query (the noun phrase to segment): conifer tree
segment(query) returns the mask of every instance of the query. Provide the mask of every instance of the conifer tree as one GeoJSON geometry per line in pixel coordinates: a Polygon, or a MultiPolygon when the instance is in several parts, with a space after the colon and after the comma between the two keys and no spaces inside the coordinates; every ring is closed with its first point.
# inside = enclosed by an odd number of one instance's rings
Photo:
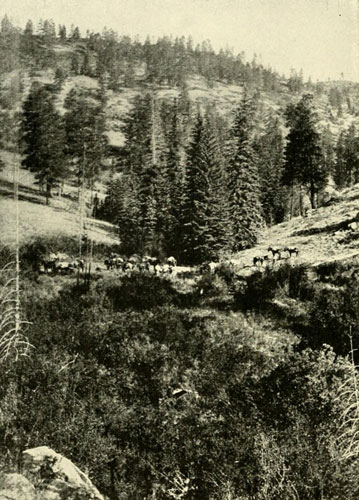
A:
{"type": "Polygon", "coordinates": [[[175,101],[173,108],[173,114],[167,138],[167,145],[166,163],[168,183],[169,208],[168,221],[168,226],[166,229],[166,246],[168,253],[177,257],[180,237],[180,225],[181,209],[183,201],[184,179],[185,172],[183,162],[181,155],[180,118],[179,118],[177,101],[175,101]]]}
{"type": "Polygon", "coordinates": [[[342,155],[338,158],[337,162],[342,164],[344,180],[343,178],[343,185],[349,186],[359,181],[359,137],[356,130],[354,124],[351,124],[349,128],[343,134],[342,138],[343,142],[342,144],[343,148],[341,152],[339,150],[338,153],[342,155]]]}
{"type": "Polygon", "coordinates": [[[321,148],[323,156],[324,170],[329,174],[333,174],[334,170],[335,158],[335,149],[333,135],[330,129],[329,125],[324,128],[321,134],[321,148]]]}
{"type": "Polygon", "coordinates": [[[287,107],[286,113],[287,123],[290,129],[287,139],[287,143],[285,151],[285,160],[284,182],[288,185],[292,185],[296,182],[301,186],[307,188],[309,192],[312,208],[315,208],[315,196],[325,185],[327,179],[328,173],[325,167],[320,141],[320,136],[316,128],[316,116],[312,110],[313,102],[313,97],[309,94],[305,94],[297,105],[291,105],[287,107]]]}
{"type": "Polygon", "coordinates": [[[345,131],[341,131],[337,141],[336,148],[336,158],[334,170],[334,180],[336,184],[340,189],[347,185],[347,176],[345,156],[345,135],[346,137],[345,131]]]}
{"type": "Polygon", "coordinates": [[[26,25],[23,33],[21,39],[20,47],[21,55],[23,61],[26,65],[30,65],[34,59],[37,46],[37,44],[34,33],[34,29],[33,24],[31,20],[29,20],[26,25]]]}
{"type": "Polygon", "coordinates": [[[184,194],[181,222],[181,251],[183,260],[188,263],[197,264],[205,261],[218,260],[223,252],[229,249],[229,227],[228,212],[222,161],[218,144],[208,116],[206,120],[199,114],[195,125],[191,143],[187,155],[187,166],[185,179],[184,194]]]}
{"type": "Polygon", "coordinates": [[[233,138],[230,147],[230,159],[228,168],[230,209],[233,232],[233,251],[239,251],[254,245],[257,240],[258,233],[263,224],[262,210],[260,203],[260,186],[255,153],[252,142],[252,135],[254,112],[255,112],[252,100],[245,94],[239,107],[236,113],[232,133],[233,138]]]}
{"type": "Polygon", "coordinates": [[[113,180],[110,184],[107,190],[107,195],[101,211],[103,217],[117,225],[122,249],[124,253],[129,254],[138,252],[143,243],[142,238],[143,233],[141,227],[140,208],[138,194],[138,186],[134,177],[128,174],[123,174],[120,178],[113,180]]]}
{"type": "Polygon", "coordinates": [[[257,139],[255,146],[257,154],[261,191],[260,197],[264,220],[270,225],[282,222],[285,214],[286,204],[286,188],[282,185],[284,154],[284,142],[280,127],[278,117],[271,117],[267,120],[266,127],[266,131],[261,137],[257,139]]]}
{"type": "Polygon", "coordinates": [[[149,94],[144,97],[138,97],[135,101],[134,106],[125,122],[124,131],[126,139],[123,164],[124,171],[135,179],[138,185],[138,200],[140,208],[140,222],[144,245],[137,251],[152,251],[156,253],[163,251],[165,244],[165,237],[170,214],[169,205],[169,187],[165,157],[165,144],[161,127],[158,104],[154,96],[149,94]]]}
{"type": "Polygon", "coordinates": [[[21,119],[21,136],[23,147],[24,158],[21,164],[26,168],[35,173],[35,176],[41,185],[45,185],[46,189],[46,196],[47,204],[51,193],[52,187],[65,178],[68,173],[66,160],[64,155],[65,139],[62,120],[55,108],[55,96],[51,86],[41,86],[35,83],[32,87],[28,96],[23,106],[23,111],[21,119]]]}
{"type": "Polygon", "coordinates": [[[58,32],[58,36],[59,38],[62,43],[66,42],[67,36],[66,30],[66,26],[64,25],[59,25],[58,32]]]}
{"type": "Polygon", "coordinates": [[[0,74],[12,71],[19,66],[19,51],[20,37],[19,30],[15,28],[9,20],[6,14],[1,21],[0,36],[0,74]]]}
{"type": "Polygon", "coordinates": [[[105,119],[103,103],[90,97],[83,91],[74,89],[69,92],[65,102],[65,107],[67,110],[64,117],[66,134],[66,153],[73,166],[74,172],[78,179],[84,178],[86,183],[91,187],[96,179],[102,167],[102,162],[106,151],[107,143],[107,138],[105,135],[105,119]]]}

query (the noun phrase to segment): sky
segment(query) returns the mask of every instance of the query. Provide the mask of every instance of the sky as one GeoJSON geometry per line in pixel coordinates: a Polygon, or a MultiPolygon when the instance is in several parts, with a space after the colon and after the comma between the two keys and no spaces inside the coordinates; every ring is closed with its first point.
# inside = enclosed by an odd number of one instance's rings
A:
{"type": "Polygon", "coordinates": [[[245,52],[247,60],[251,61],[255,52],[265,67],[270,66],[281,74],[289,75],[291,68],[302,69],[306,80],[309,76],[314,80],[340,79],[343,73],[345,80],[359,81],[359,0],[16,0],[0,0],[0,16],[7,14],[14,24],[23,27],[28,19],[32,19],[36,26],[39,19],[53,19],[56,24],[77,25],[83,34],[89,29],[100,33],[104,27],[111,28],[121,35],[137,35],[144,40],[148,34],[153,40],[162,35],[193,36],[194,43],[209,39],[214,49],[227,48],[233,49],[235,53],[245,52]]]}

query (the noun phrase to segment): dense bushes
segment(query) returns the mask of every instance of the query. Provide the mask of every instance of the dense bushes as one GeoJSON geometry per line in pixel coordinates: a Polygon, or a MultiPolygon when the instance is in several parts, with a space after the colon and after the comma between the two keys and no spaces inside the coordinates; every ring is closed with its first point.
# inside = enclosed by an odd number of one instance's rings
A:
{"type": "Polygon", "coordinates": [[[157,306],[163,306],[169,304],[175,304],[179,302],[179,295],[170,280],[149,273],[141,272],[136,272],[128,276],[123,276],[119,279],[115,279],[98,283],[97,288],[105,290],[106,295],[110,300],[115,310],[120,310],[128,308],[141,309],[150,309],[157,306]]]}
{"type": "Polygon", "coordinates": [[[307,271],[305,266],[292,266],[289,264],[283,264],[276,270],[267,267],[264,272],[257,271],[248,277],[246,281],[246,286],[238,288],[235,294],[235,299],[239,306],[247,309],[268,310],[271,306],[271,301],[276,297],[287,297],[295,299],[307,300],[311,298],[312,294],[312,287],[307,277],[307,271]]]}
{"type": "Polygon", "coordinates": [[[324,343],[330,344],[334,348],[336,352],[343,355],[347,355],[350,350],[350,336],[353,337],[354,346],[357,346],[359,342],[359,282],[355,276],[348,280],[344,286],[340,287],[330,286],[332,287],[320,289],[315,296],[311,306],[309,328],[302,334],[308,344],[309,345],[316,348],[324,343]]]}
{"type": "MultiPolygon", "coordinates": [[[[1,461],[1,468],[14,464],[24,447],[47,444],[74,460],[80,467],[86,468],[98,487],[112,499],[168,498],[175,480],[183,486],[182,498],[224,500],[231,493],[233,498],[274,499],[340,497],[338,489],[341,465],[333,459],[337,418],[335,398],[342,371],[342,362],[329,350],[292,353],[280,348],[266,350],[258,347],[258,334],[239,312],[235,317],[212,310],[181,309],[176,305],[178,298],[169,281],[153,276],[139,275],[119,281],[98,281],[88,292],[73,286],[46,300],[41,289],[25,296],[24,312],[32,322],[27,333],[35,348],[30,358],[0,370],[0,432],[4,437],[0,444],[1,456],[12,458],[1,461]]],[[[346,499],[354,498],[350,489],[346,499]]]]}

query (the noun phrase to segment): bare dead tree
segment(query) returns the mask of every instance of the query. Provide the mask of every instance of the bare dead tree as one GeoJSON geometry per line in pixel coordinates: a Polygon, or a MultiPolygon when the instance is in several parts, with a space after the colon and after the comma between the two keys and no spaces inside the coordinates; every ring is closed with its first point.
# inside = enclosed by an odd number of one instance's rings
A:
{"type": "MultiPolygon", "coordinates": [[[[3,285],[0,291],[0,362],[4,362],[10,359],[12,361],[18,361],[20,357],[28,356],[31,345],[24,333],[25,325],[30,324],[26,320],[22,319],[20,278],[21,278],[20,260],[20,220],[19,197],[19,153],[18,149],[19,141],[19,124],[17,123],[13,129],[11,140],[14,154],[13,173],[13,195],[15,210],[15,249],[13,258],[6,264],[0,270],[3,285]]],[[[21,102],[22,75],[18,74],[17,91],[14,101],[13,107],[18,110],[21,102]]]]}
{"type": "Polygon", "coordinates": [[[341,411],[341,422],[338,431],[338,437],[339,459],[341,462],[359,458],[359,385],[358,368],[355,364],[352,330],[351,325],[349,328],[349,336],[351,349],[350,352],[350,363],[344,377],[344,381],[339,388],[338,396],[336,400],[339,404],[341,411]]]}
{"type": "Polygon", "coordinates": [[[19,228],[20,224],[19,203],[19,169],[18,160],[14,161],[14,178],[13,183],[15,210],[16,210],[15,225],[15,254],[14,259],[4,265],[0,272],[2,276],[3,284],[0,294],[0,362],[4,362],[9,359],[16,361],[23,356],[27,356],[31,346],[24,333],[24,326],[29,323],[21,318],[21,301],[20,278],[20,239],[19,228]]]}

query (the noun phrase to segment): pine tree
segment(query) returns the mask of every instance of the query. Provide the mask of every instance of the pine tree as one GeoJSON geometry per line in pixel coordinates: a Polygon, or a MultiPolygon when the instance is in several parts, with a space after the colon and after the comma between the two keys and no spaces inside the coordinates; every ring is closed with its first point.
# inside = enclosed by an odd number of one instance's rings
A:
{"type": "Polygon", "coordinates": [[[138,185],[135,178],[128,174],[123,174],[120,178],[113,180],[108,186],[106,198],[101,210],[103,218],[117,225],[122,249],[124,253],[128,254],[137,253],[143,244],[142,235],[139,200],[138,193],[138,185]]]}
{"type": "Polygon", "coordinates": [[[181,222],[181,252],[183,260],[188,263],[197,264],[207,261],[218,260],[223,253],[229,249],[229,237],[230,233],[227,202],[223,164],[215,134],[209,116],[206,120],[199,114],[195,125],[191,143],[188,151],[181,222]]]}
{"type": "Polygon", "coordinates": [[[230,209],[233,231],[233,251],[239,251],[254,245],[257,240],[258,233],[263,224],[262,211],[260,203],[260,190],[258,173],[255,153],[252,142],[252,135],[254,112],[255,112],[252,100],[245,94],[239,107],[236,113],[232,133],[233,138],[230,148],[230,159],[228,168],[230,209]]]}
{"type": "Polygon", "coordinates": [[[345,185],[350,186],[359,181],[359,139],[355,126],[352,123],[346,132],[345,131],[344,138],[344,147],[342,160],[344,164],[345,174],[345,185]]]}
{"type": "Polygon", "coordinates": [[[312,109],[312,96],[307,94],[303,96],[297,105],[289,105],[286,112],[287,123],[290,129],[287,139],[287,143],[285,151],[285,161],[284,182],[288,185],[292,185],[297,182],[301,186],[307,188],[309,191],[312,208],[315,208],[315,196],[325,185],[327,179],[328,173],[325,168],[320,141],[320,136],[316,129],[316,117],[312,109]]]}
{"type": "Polygon", "coordinates": [[[180,236],[180,225],[181,209],[183,202],[184,179],[185,173],[183,162],[181,155],[181,141],[180,120],[178,112],[178,106],[177,101],[175,101],[167,138],[167,148],[166,161],[168,184],[169,207],[168,222],[168,226],[166,229],[166,246],[168,254],[178,257],[178,252],[180,236]]]}
{"type": "Polygon", "coordinates": [[[23,147],[24,158],[21,164],[26,168],[35,173],[35,176],[39,183],[46,186],[46,201],[48,202],[53,186],[65,178],[68,173],[66,160],[64,155],[65,139],[62,120],[55,108],[55,96],[51,86],[41,86],[35,83],[32,87],[26,101],[24,102],[20,128],[23,147]]]}
{"type": "Polygon", "coordinates": [[[15,28],[9,20],[6,14],[1,21],[0,38],[0,74],[12,71],[19,66],[19,53],[20,37],[19,30],[15,28]]]}
{"type": "Polygon", "coordinates": [[[37,45],[34,33],[34,29],[33,24],[31,20],[29,20],[26,25],[23,33],[21,39],[20,47],[21,55],[23,61],[26,65],[30,65],[34,58],[37,45]]]}
{"type": "Polygon", "coordinates": [[[341,131],[337,141],[335,152],[336,152],[336,159],[334,169],[334,180],[338,188],[343,188],[346,184],[346,169],[344,157],[345,143],[345,132],[341,131]]]}
{"type": "Polygon", "coordinates": [[[84,178],[87,185],[91,187],[96,179],[101,169],[103,158],[105,154],[107,145],[107,138],[105,134],[105,118],[103,104],[87,95],[85,91],[81,91],[77,89],[74,89],[69,92],[65,102],[65,107],[67,110],[64,117],[66,134],[66,153],[73,166],[75,175],[77,176],[80,184],[80,179],[84,178]]]}
{"type": "Polygon", "coordinates": [[[261,137],[257,139],[255,146],[257,152],[258,162],[258,168],[260,180],[261,192],[260,198],[265,221],[269,225],[282,222],[285,214],[286,206],[286,189],[282,184],[284,156],[284,142],[280,127],[278,118],[269,117],[266,126],[266,131],[261,137]]]}
{"type": "Polygon", "coordinates": [[[324,168],[325,171],[332,175],[334,173],[335,157],[335,151],[333,135],[330,129],[329,125],[321,132],[321,148],[323,156],[324,168]]]}
{"type": "Polygon", "coordinates": [[[58,35],[60,42],[65,43],[67,39],[66,26],[64,25],[59,25],[58,31],[58,35]]]}
{"type": "Polygon", "coordinates": [[[78,27],[76,26],[77,27],[72,27],[71,34],[71,40],[74,41],[79,41],[81,37],[80,32],[78,27]]]}
{"type": "Polygon", "coordinates": [[[161,123],[157,101],[153,95],[149,94],[135,100],[134,106],[125,122],[124,131],[126,141],[124,152],[123,168],[126,174],[131,174],[138,184],[138,196],[140,208],[140,223],[142,230],[144,246],[137,251],[152,251],[156,253],[164,252],[165,242],[165,237],[169,222],[170,213],[169,204],[169,185],[165,157],[165,143],[161,127],[161,123]],[[151,235],[147,234],[147,230],[151,235]]]}

